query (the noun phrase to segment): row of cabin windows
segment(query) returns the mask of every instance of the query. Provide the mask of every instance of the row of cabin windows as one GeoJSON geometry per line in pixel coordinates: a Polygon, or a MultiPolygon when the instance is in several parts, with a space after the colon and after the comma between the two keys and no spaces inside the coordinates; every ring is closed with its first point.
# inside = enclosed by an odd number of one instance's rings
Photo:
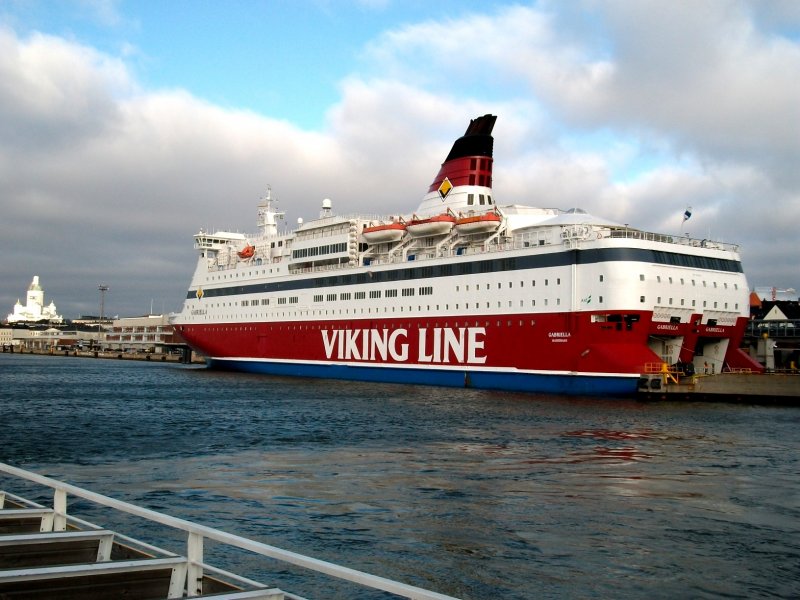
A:
{"type": "MultiPolygon", "coordinates": [[[[464,309],[474,309],[478,310],[484,308],[484,303],[479,302],[471,303],[468,302],[464,304],[464,309]]],[[[515,301],[509,300],[507,301],[497,301],[497,308],[513,308],[515,301]]],[[[288,298],[278,298],[278,305],[285,305],[288,299],[289,304],[298,302],[297,296],[288,298]]],[[[404,307],[391,306],[393,307],[383,307],[383,313],[396,312],[399,308],[399,312],[404,312],[404,307]]],[[[237,303],[213,303],[212,307],[221,308],[233,306],[237,303]]],[[[336,310],[317,310],[310,314],[337,314],[336,310]]],[[[550,306],[550,299],[539,300],[539,306],[550,306]]],[[[339,309],[338,314],[350,314],[350,309],[339,309]]],[[[360,309],[353,309],[353,314],[364,313],[366,309],[362,308],[360,309]]],[[[519,308],[525,308],[525,300],[518,300],[519,308]]],[[[537,307],[537,301],[534,299],[530,300],[530,307],[537,307]]],[[[492,302],[485,302],[485,309],[492,309],[492,302]]],[[[561,298],[556,298],[554,306],[561,306],[561,298]]],[[[457,310],[461,309],[461,304],[456,302],[455,309],[457,310]]],[[[372,314],[373,308],[366,308],[367,313],[372,314]]],[[[599,296],[598,302],[603,304],[603,296],[599,296]]],[[[377,314],[381,312],[380,307],[373,310],[377,314]]],[[[248,306],[247,301],[242,301],[241,306],[248,306]]],[[[440,305],[436,304],[434,310],[440,310],[440,305]]],[[[408,306],[408,311],[413,311],[414,306],[408,306]]],[[[449,304],[445,304],[445,310],[450,310],[449,304]]],[[[430,311],[433,306],[427,305],[426,310],[430,311]]],[[[419,305],[416,310],[423,310],[423,306],[419,305]]],[[[390,290],[396,294],[396,290],[390,290]]]]}
{"type": "MultiPolygon", "coordinates": [[[[478,194],[478,205],[492,205],[493,203],[491,195],[478,194]]],[[[468,195],[467,204],[471,206],[475,205],[475,194],[469,193],[468,195]]]]}
{"type": "MultiPolygon", "coordinates": [[[[515,321],[509,320],[503,321],[497,320],[493,322],[488,320],[482,321],[471,321],[467,320],[461,321],[456,320],[452,325],[457,328],[461,326],[468,327],[473,326],[478,327],[482,326],[489,327],[493,325],[498,327],[507,326],[525,326],[526,322],[520,319],[515,321]]],[[[285,328],[288,331],[313,331],[318,330],[322,331],[331,329],[331,325],[309,324],[301,324],[297,325],[269,325],[269,331],[281,331],[285,328]]],[[[259,328],[252,326],[225,325],[227,326],[215,326],[209,327],[209,331],[219,332],[248,331],[255,331],[259,328]]],[[[411,329],[415,327],[418,329],[429,327],[450,327],[449,320],[442,323],[438,321],[431,323],[421,323],[411,324],[399,323],[394,326],[397,328],[404,328],[411,329]]],[[[536,326],[537,322],[535,320],[531,320],[526,324],[532,327],[536,326]]]]}
{"type": "MultiPolygon", "coordinates": [[[[503,289],[503,283],[499,281],[496,285],[497,289],[503,289]]],[[[556,278],[555,285],[561,285],[561,278],[556,278]]],[[[544,286],[549,286],[550,280],[548,279],[544,279],[544,286]]],[[[508,283],[508,288],[514,288],[514,282],[510,281],[508,283]]],[[[486,282],[485,287],[486,291],[487,290],[491,289],[491,284],[486,282]]],[[[481,284],[475,284],[475,290],[481,290],[481,284]]],[[[531,287],[536,287],[536,280],[531,280],[531,287]]],[[[519,285],[521,288],[525,286],[525,282],[520,280],[519,285]]],[[[470,291],[470,286],[468,283],[465,287],[465,291],[470,291]]],[[[460,291],[460,287],[458,284],[456,287],[456,291],[460,291]]],[[[601,280],[602,282],[602,275],[601,280]]]]}
{"type": "MultiPolygon", "coordinates": [[[[718,301],[714,301],[712,308],[716,309],[720,307],[718,301]]],[[[708,301],[704,300],[702,303],[702,308],[708,308],[708,301]]],[[[640,296],[640,303],[646,303],[646,296],[640,296]]],[[[655,304],[662,304],[662,297],[658,296],[655,304]]],[[[722,308],[729,309],[729,303],[724,301],[722,308]]],[[[673,298],[669,297],[668,300],[668,305],[673,305],[673,298]]],[[[691,307],[696,307],[696,300],[692,299],[691,303],[691,307]]],[[[680,306],[685,306],[685,299],[680,299],[680,306]]],[[[739,310],[739,303],[734,303],[734,310],[739,310]]]]}
{"type": "MultiPolygon", "coordinates": [[[[269,298],[261,298],[263,299],[241,300],[238,304],[243,307],[263,305],[261,306],[267,306],[271,303],[269,298]]],[[[299,302],[299,296],[293,296],[291,297],[283,297],[277,298],[277,302],[279,305],[290,304],[295,304],[299,302]]],[[[217,305],[225,306],[225,303],[220,303],[217,305]]],[[[226,305],[231,306],[230,302],[226,305]]]]}
{"type": "Polygon", "coordinates": [[[314,247],[297,249],[292,251],[292,259],[311,257],[328,254],[346,252],[347,250],[347,243],[337,243],[314,247]]]}
{"type": "MultiPolygon", "coordinates": [[[[656,279],[658,283],[662,283],[662,277],[657,274],[656,279]]],[[[639,277],[640,281],[645,281],[645,275],[640,273],[639,277]]],[[[671,284],[673,283],[673,277],[669,275],[668,279],[668,283],[671,284]]],[[[723,289],[728,289],[728,283],[723,281],[723,289]]],[[[681,285],[685,285],[685,281],[683,277],[679,279],[681,285]]],[[[733,288],[738,291],[738,283],[733,283],[733,288]]],[[[707,287],[707,281],[703,279],[702,283],[703,287],[707,287]]],[[[718,284],[716,281],[712,283],[714,288],[718,288],[718,284]]],[[[696,280],[692,279],[691,284],[692,286],[696,286],[696,280]]],[[[601,280],[602,282],[602,275],[601,280]]]]}
{"type": "MultiPolygon", "coordinates": [[[[366,292],[360,291],[352,294],[348,292],[338,294],[334,293],[325,295],[321,294],[317,294],[313,296],[313,302],[322,302],[323,298],[327,301],[334,301],[338,300],[345,301],[353,299],[360,300],[366,298],[366,292]]],[[[403,297],[414,296],[417,292],[421,295],[433,295],[433,286],[424,286],[416,290],[413,288],[405,288],[400,291],[403,297]]],[[[369,299],[376,299],[381,298],[384,291],[380,290],[371,290],[369,293],[369,299]]],[[[385,297],[397,297],[397,290],[385,290],[385,297]]],[[[248,304],[242,304],[244,307],[248,304]]]]}

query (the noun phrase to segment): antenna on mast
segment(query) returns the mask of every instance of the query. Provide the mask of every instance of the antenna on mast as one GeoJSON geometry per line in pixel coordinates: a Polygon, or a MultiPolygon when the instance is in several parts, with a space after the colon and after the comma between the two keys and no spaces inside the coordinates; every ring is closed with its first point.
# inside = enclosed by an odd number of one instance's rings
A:
{"type": "Polygon", "coordinates": [[[273,202],[277,205],[278,199],[273,200],[271,186],[268,184],[266,195],[259,201],[257,213],[257,225],[263,236],[268,236],[277,235],[277,219],[284,218],[285,213],[273,209],[273,202]]]}

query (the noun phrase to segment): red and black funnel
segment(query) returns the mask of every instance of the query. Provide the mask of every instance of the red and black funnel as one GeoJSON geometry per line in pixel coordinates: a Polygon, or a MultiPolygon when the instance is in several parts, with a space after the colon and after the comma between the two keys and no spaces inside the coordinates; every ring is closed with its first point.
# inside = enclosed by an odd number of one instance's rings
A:
{"type": "Polygon", "coordinates": [[[442,197],[446,196],[453,187],[464,186],[480,186],[488,188],[492,187],[493,141],[492,132],[497,116],[487,114],[471,120],[464,135],[455,141],[452,148],[435,179],[428,191],[430,193],[438,190],[442,197]],[[449,187],[445,182],[445,178],[450,182],[449,187]]]}

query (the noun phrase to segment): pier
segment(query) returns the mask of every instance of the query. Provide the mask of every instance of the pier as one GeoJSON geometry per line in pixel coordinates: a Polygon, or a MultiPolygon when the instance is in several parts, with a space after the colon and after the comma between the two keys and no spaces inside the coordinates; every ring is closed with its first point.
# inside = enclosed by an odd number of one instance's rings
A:
{"type": "Polygon", "coordinates": [[[723,372],[718,374],[686,375],[673,368],[669,367],[658,372],[645,374],[639,381],[638,397],[647,400],[673,400],[706,401],[800,405],[800,371],[776,373],[723,372]]]}

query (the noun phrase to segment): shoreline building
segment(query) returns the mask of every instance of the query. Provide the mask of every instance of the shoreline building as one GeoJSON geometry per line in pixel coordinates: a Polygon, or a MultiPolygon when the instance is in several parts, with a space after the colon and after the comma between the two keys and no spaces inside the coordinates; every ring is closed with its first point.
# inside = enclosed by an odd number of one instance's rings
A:
{"type": "Polygon", "coordinates": [[[28,289],[26,299],[26,303],[23,307],[19,299],[15,305],[12,313],[8,315],[7,320],[9,324],[16,323],[26,323],[37,322],[45,320],[52,323],[63,323],[63,317],[57,314],[57,310],[55,304],[51,301],[49,305],[44,305],[44,291],[40,285],[38,276],[34,276],[31,284],[28,289]]]}

